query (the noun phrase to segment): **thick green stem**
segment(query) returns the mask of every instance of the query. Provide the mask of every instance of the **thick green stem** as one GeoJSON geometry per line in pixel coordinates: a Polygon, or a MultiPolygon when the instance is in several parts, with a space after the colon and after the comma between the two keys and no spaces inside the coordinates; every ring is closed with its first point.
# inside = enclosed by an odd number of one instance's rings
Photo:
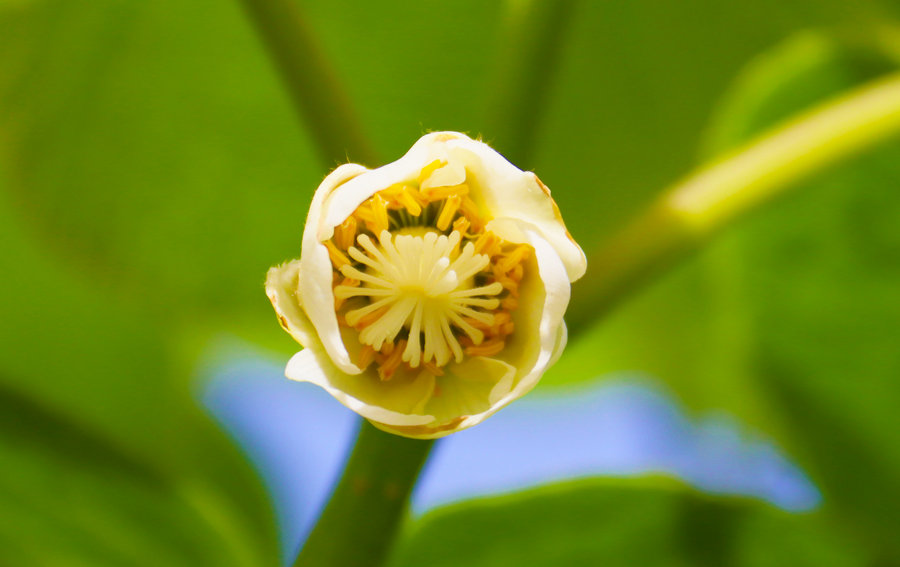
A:
{"type": "Polygon", "coordinates": [[[589,276],[575,287],[567,319],[570,331],[576,333],[605,314],[625,296],[656,275],[661,273],[686,254],[707,242],[719,229],[777,196],[800,181],[889,137],[900,132],[900,74],[894,74],[820,106],[765,134],[684,180],[665,192],[649,209],[607,242],[589,258],[589,276]]]}
{"type": "Polygon", "coordinates": [[[352,452],[332,497],[296,561],[296,567],[375,567],[382,564],[395,538],[399,526],[407,511],[409,495],[434,441],[413,440],[382,432],[364,420],[352,452]]]}
{"type": "Polygon", "coordinates": [[[531,160],[543,108],[553,86],[559,57],[567,36],[566,30],[574,12],[576,0],[509,0],[504,28],[501,34],[500,51],[496,65],[496,79],[489,90],[492,94],[487,113],[484,132],[488,142],[519,167],[527,169],[532,167],[531,160]]]}
{"type": "Polygon", "coordinates": [[[350,100],[303,18],[295,0],[241,0],[279,68],[288,91],[309,132],[313,137],[325,167],[330,170],[340,163],[354,161],[376,166],[376,157],[360,127],[350,100]]]}

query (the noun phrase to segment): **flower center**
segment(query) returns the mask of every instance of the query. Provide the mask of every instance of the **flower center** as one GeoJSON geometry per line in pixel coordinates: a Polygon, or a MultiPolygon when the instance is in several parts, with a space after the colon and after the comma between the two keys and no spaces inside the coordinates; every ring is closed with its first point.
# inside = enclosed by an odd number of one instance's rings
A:
{"type": "Polygon", "coordinates": [[[341,267],[342,275],[365,283],[357,287],[340,285],[334,288],[336,298],[365,297],[371,301],[368,305],[346,312],[345,321],[354,328],[367,315],[377,313],[379,317],[360,332],[359,340],[379,352],[386,342],[393,342],[403,328],[408,330],[408,338],[400,359],[416,369],[421,363],[433,361],[439,366],[447,364],[452,357],[459,363],[463,358],[463,350],[451,326],[457,327],[477,346],[484,341],[484,333],[466,320],[470,319],[487,326],[494,323],[493,311],[501,302],[495,297],[504,289],[499,282],[476,286],[472,277],[490,264],[490,256],[475,253],[475,245],[469,241],[460,252],[459,245],[462,237],[459,231],[452,231],[449,236],[428,231],[424,236],[400,235],[393,236],[387,231],[381,231],[378,247],[367,235],[359,235],[358,242],[368,255],[352,245],[348,250],[350,257],[367,267],[364,272],[348,264],[341,267]]]}
{"type": "MultiPolygon", "coordinates": [[[[416,373],[423,369],[439,376],[450,361],[461,362],[465,356],[491,356],[500,353],[514,328],[511,313],[517,307],[518,286],[525,272],[522,263],[530,251],[530,246],[510,244],[485,229],[486,220],[468,194],[468,186],[430,188],[422,191],[412,183],[392,186],[373,195],[336,229],[334,237],[325,243],[333,263],[335,307],[341,324],[357,331],[361,348],[358,365],[363,368],[376,361],[380,378],[388,381],[398,370],[416,373]]],[[[434,163],[423,171],[420,181],[436,167],[434,163]]]]}

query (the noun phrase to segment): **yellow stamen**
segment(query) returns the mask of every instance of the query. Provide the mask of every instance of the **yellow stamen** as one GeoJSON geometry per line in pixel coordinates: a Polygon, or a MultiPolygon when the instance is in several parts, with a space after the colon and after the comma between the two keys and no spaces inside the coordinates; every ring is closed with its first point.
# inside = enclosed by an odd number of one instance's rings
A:
{"type": "Polygon", "coordinates": [[[459,232],[464,239],[469,237],[468,231],[471,225],[471,223],[464,216],[460,216],[454,222],[452,226],[454,231],[459,232]]]}
{"type": "Polygon", "coordinates": [[[330,240],[323,242],[328,250],[329,256],[333,265],[339,269],[345,265],[350,264],[350,261],[344,253],[338,249],[336,245],[330,240]]]}
{"type": "Polygon", "coordinates": [[[467,196],[463,196],[460,206],[461,211],[470,221],[476,232],[481,230],[483,227],[481,216],[477,206],[472,199],[467,196]]]}
{"type": "Polygon", "coordinates": [[[377,194],[370,199],[370,204],[373,215],[373,220],[369,229],[376,234],[380,234],[381,232],[389,229],[389,219],[387,209],[387,202],[384,198],[377,194]]]}
{"type": "Polygon", "coordinates": [[[505,341],[501,339],[493,339],[489,341],[486,341],[476,346],[470,346],[466,348],[466,353],[470,356],[492,356],[501,352],[505,346],[505,341]]]}
{"type": "Polygon", "coordinates": [[[511,252],[504,254],[504,258],[496,265],[502,272],[508,272],[513,269],[513,267],[523,261],[528,256],[530,246],[526,245],[520,245],[511,252]]]}
{"type": "Polygon", "coordinates": [[[455,195],[462,197],[468,195],[469,191],[469,188],[467,184],[459,184],[461,185],[428,188],[423,191],[423,196],[430,201],[439,201],[455,195]]]}
{"type": "Polygon", "coordinates": [[[373,361],[375,356],[375,352],[374,348],[369,345],[364,345],[360,351],[357,366],[362,369],[366,369],[373,361]]]}
{"type": "Polygon", "coordinates": [[[426,370],[432,374],[436,376],[444,376],[444,371],[433,362],[429,361],[422,363],[422,367],[426,370]]]}
{"type": "MultiPolygon", "coordinates": [[[[355,323],[351,325],[358,330],[360,330],[370,325],[378,320],[383,315],[387,312],[388,308],[387,305],[364,315],[354,322],[355,323]]],[[[347,315],[354,313],[350,312],[347,315]]]]}
{"type": "Polygon", "coordinates": [[[420,184],[430,177],[433,172],[447,164],[445,161],[437,159],[433,161],[424,167],[421,171],[419,175],[418,180],[419,184],[420,184]]]}
{"type": "MultiPolygon", "coordinates": [[[[421,189],[414,179],[392,185],[373,195],[335,228],[333,239],[325,243],[335,269],[332,286],[339,325],[357,330],[360,345],[358,366],[365,369],[375,363],[380,380],[391,380],[399,370],[402,376],[415,376],[423,371],[443,377],[445,364],[462,362],[465,356],[493,356],[501,352],[514,328],[510,311],[517,307],[518,286],[525,272],[523,264],[532,247],[509,243],[484,228],[490,218],[483,216],[467,184],[421,189]],[[400,232],[392,234],[392,224],[400,232]]],[[[421,170],[419,185],[446,162],[437,159],[421,170]]]]}
{"type": "Polygon", "coordinates": [[[461,203],[461,197],[458,195],[453,195],[446,199],[440,214],[436,222],[436,227],[442,231],[446,230],[449,226],[461,203]]]}
{"type": "Polygon", "coordinates": [[[401,363],[401,358],[406,342],[405,340],[401,340],[399,343],[380,365],[378,372],[381,380],[386,381],[390,380],[401,363]]]}
{"type": "Polygon", "coordinates": [[[410,186],[404,186],[402,191],[397,195],[396,199],[411,215],[416,216],[421,215],[422,209],[419,203],[415,197],[419,193],[416,189],[410,186]]]}
{"type": "Polygon", "coordinates": [[[500,252],[500,240],[496,235],[491,232],[486,232],[481,234],[475,242],[475,253],[482,254],[489,256],[493,256],[500,252]]]}
{"type": "Polygon", "coordinates": [[[354,216],[350,216],[335,229],[335,235],[334,239],[337,245],[340,249],[345,250],[351,246],[355,241],[357,229],[357,221],[354,216]]]}

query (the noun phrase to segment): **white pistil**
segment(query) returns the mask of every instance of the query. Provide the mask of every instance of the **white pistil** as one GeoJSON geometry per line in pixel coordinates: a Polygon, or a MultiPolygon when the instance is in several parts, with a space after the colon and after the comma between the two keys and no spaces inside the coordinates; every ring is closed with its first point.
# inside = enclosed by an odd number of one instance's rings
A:
{"type": "Polygon", "coordinates": [[[484,334],[466,321],[465,317],[486,325],[493,324],[494,316],[490,311],[499,307],[499,300],[491,297],[502,292],[503,286],[497,282],[484,286],[474,286],[473,277],[490,263],[489,256],[475,253],[474,245],[469,241],[460,251],[461,234],[454,230],[449,236],[428,232],[421,236],[395,235],[383,230],[378,236],[378,246],[365,234],[356,239],[363,250],[351,246],[348,250],[349,257],[366,267],[365,272],[347,264],[341,268],[342,275],[361,281],[359,286],[340,285],[334,288],[335,296],[342,299],[353,297],[368,297],[372,301],[367,305],[347,312],[344,319],[353,327],[368,315],[381,311],[380,315],[360,332],[359,340],[379,351],[384,344],[393,342],[404,327],[410,334],[401,358],[412,367],[434,360],[438,366],[446,365],[452,358],[459,362],[463,359],[463,350],[451,325],[462,331],[477,345],[483,341],[484,334]]]}

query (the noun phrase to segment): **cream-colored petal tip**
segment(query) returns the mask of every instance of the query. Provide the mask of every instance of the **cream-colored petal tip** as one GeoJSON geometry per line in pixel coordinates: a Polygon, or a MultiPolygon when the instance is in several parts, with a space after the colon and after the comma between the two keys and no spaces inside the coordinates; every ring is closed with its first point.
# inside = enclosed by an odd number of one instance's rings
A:
{"type": "Polygon", "coordinates": [[[311,323],[302,308],[302,302],[299,294],[298,285],[300,270],[300,260],[292,260],[281,265],[270,268],[267,274],[265,287],[267,295],[273,306],[280,324],[294,339],[302,345],[308,347],[318,343],[316,335],[311,323]]]}
{"type": "Polygon", "coordinates": [[[344,374],[327,360],[327,354],[318,354],[311,349],[305,349],[292,356],[285,369],[285,377],[296,381],[312,383],[324,389],[344,406],[370,421],[380,423],[386,426],[415,427],[434,422],[434,417],[429,415],[408,414],[388,409],[372,403],[368,403],[348,393],[347,379],[360,379],[360,377],[344,374]]]}

